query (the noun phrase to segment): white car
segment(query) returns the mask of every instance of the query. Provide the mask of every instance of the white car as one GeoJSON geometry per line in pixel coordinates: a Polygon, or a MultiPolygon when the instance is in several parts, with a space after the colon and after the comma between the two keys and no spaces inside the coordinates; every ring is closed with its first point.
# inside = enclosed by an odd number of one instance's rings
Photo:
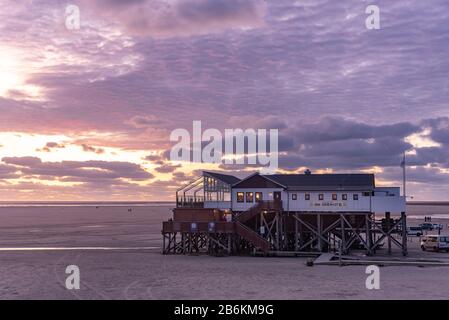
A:
{"type": "Polygon", "coordinates": [[[421,227],[407,227],[407,235],[410,236],[418,236],[418,237],[424,234],[424,233],[421,227]]]}
{"type": "Polygon", "coordinates": [[[429,250],[438,251],[443,250],[447,252],[449,252],[449,236],[439,235],[426,235],[421,238],[421,249],[424,251],[429,250]]]}

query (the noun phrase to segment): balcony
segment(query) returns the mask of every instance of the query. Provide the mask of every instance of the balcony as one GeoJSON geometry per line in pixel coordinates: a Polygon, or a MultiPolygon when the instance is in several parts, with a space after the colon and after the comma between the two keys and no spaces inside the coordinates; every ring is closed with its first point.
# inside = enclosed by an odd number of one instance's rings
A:
{"type": "Polygon", "coordinates": [[[204,197],[200,196],[178,196],[177,199],[176,204],[176,208],[204,208],[204,197]]]}

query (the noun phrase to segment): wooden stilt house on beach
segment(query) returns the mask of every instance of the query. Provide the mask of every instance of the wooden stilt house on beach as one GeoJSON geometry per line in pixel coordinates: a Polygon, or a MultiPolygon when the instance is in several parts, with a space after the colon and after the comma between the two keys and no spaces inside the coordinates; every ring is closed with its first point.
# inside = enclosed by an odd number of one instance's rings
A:
{"type": "Polygon", "coordinates": [[[298,254],[304,252],[320,252],[339,251],[346,253],[354,249],[361,249],[372,255],[386,243],[389,253],[393,244],[400,248],[403,254],[407,255],[405,200],[398,187],[376,187],[374,174],[313,174],[308,171],[303,174],[286,174],[264,175],[256,172],[243,179],[220,173],[204,171],[202,176],[177,191],[176,196],[176,207],[173,211],[173,219],[163,222],[162,232],[164,241],[163,254],[180,254],[206,252],[210,254],[298,254]]]}

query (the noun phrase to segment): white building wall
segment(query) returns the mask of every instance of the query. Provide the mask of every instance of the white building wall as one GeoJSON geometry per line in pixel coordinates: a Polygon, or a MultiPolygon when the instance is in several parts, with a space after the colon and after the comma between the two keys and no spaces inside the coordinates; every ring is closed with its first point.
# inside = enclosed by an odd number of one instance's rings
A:
{"type": "MultiPolygon", "coordinates": [[[[363,196],[362,192],[309,192],[295,192],[291,191],[288,204],[288,211],[334,212],[370,212],[370,196],[363,196]],[[337,200],[332,200],[332,194],[337,194],[337,200]],[[297,200],[292,200],[292,194],[297,194],[297,200]],[[310,200],[305,200],[305,195],[310,193],[310,200]],[[319,200],[319,194],[324,194],[324,200],[319,200]],[[358,200],[354,200],[353,195],[358,194],[358,200]],[[343,200],[343,194],[347,194],[347,200],[343,200]]],[[[284,208],[286,208],[287,204],[284,204],[284,208]]]]}
{"type": "Polygon", "coordinates": [[[307,192],[303,191],[297,192],[291,191],[287,192],[280,188],[240,188],[232,190],[232,211],[245,211],[255,205],[255,192],[262,192],[263,200],[273,200],[273,193],[277,191],[281,192],[281,198],[284,211],[291,211],[316,212],[380,212],[378,213],[389,212],[396,213],[405,212],[405,198],[398,195],[397,188],[381,188],[383,190],[376,191],[374,196],[364,196],[361,191],[338,191],[334,192],[330,191],[321,191],[307,192]],[[254,200],[251,204],[246,202],[246,192],[253,192],[254,196],[254,200]],[[244,203],[237,202],[237,192],[244,192],[244,203]],[[337,200],[332,200],[332,194],[337,193],[337,200]],[[292,194],[297,194],[297,200],[292,200],[292,194]],[[310,200],[305,200],[305,194],[310,194],[310,200]],[[324,200],[319,200],[319,194],[324,194],[324,200]],[[358,194],[358,200],[354,200],[353,194],[358,194]],[[343,200],[343,194],[347,194],[347,200],[343,200]],[[390,192],[386,193],[386,189],[390,192]]]}
{"type": "Polygon", "coordinates": [[[383,197],[379,196],[375,196],[372,200],[372,212],[379,213],[389,212],[393,213],[397,213],[406,212],[406,204],[405,197],[401,196],[385,196],[383,197]]]}

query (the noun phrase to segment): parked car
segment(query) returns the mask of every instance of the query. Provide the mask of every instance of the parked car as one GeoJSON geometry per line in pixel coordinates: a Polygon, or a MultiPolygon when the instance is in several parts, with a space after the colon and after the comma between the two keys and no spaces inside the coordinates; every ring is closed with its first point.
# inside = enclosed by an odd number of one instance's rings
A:
{"type": "Polygon", "coordinates": [[[428,236],[423,236],[421,239],[421,249],[424,251],[429,250],[438,251],[443,250],[447,252],[449,252],[449,236],[437,235],[426,235],[428,236]]]}
{"type": "Polygon", "coordinates": [[[432,231],[433,229],[433,224],[431,223],[423,223],[418,226],[421,227],[422,230],[432,231]]]}
{"type": "Polygon", "coordinates": [[[407,227],[407,235],[412,236],[419,236],[423,235],[423,229],[420,227],[407,227]]]}
{"type": "Polygon", "coordinates": [[[441,224],[437,223],[433,223],[432,226],[434,230],[441,230],[445,227],[441,224]]]}

